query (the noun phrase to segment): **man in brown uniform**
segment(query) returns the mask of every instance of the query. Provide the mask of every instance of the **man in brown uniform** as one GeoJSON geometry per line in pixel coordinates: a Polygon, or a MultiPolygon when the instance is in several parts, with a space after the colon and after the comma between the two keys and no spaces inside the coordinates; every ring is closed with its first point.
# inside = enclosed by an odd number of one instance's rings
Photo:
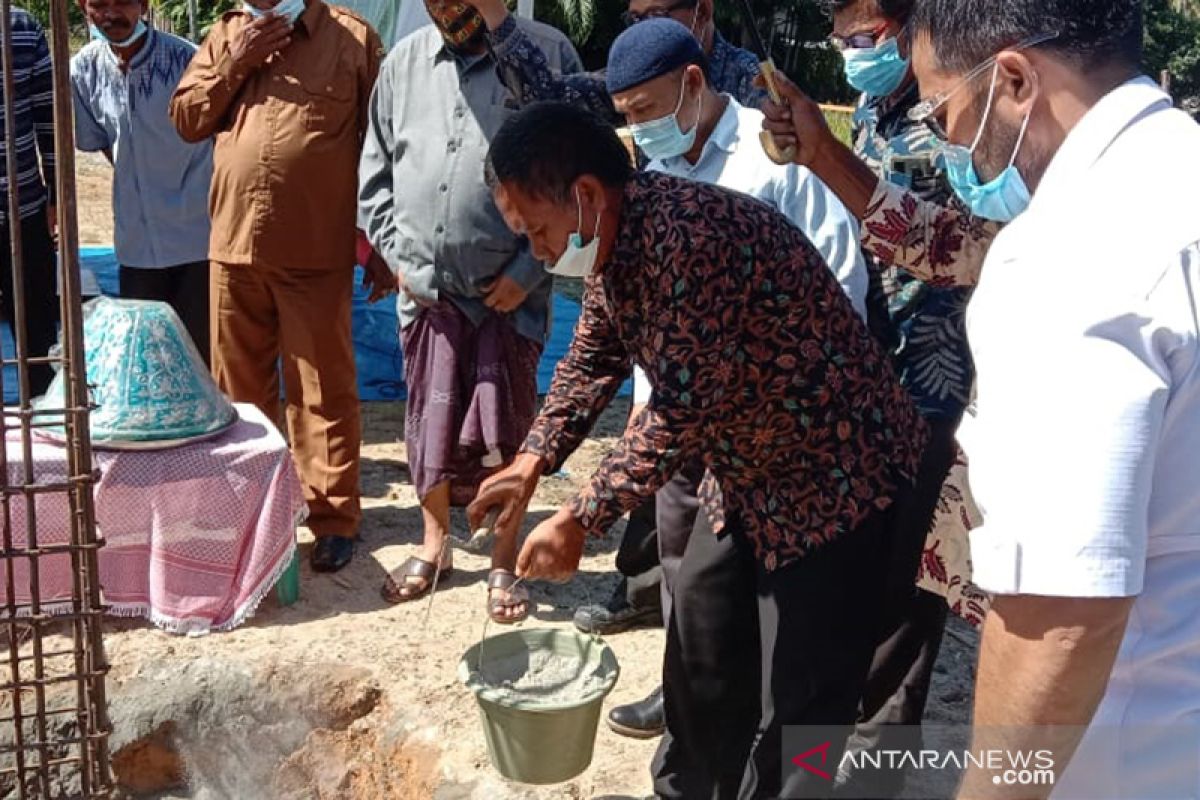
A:
{"type": "MultiPolygon", "coordinates": [[[[213,372],[221,388],[236,401],[256,403],[272,420],[279,416],[278,365],[281,361],[291,444],[309,507],[308,524],[318,540],[312,556],[313,569],[333,572],[349,562],[360,517],[359,470],[360,423],[351,332],[351,306],[355,243],[357,164],[367,121],[368,100],[382,56],[381,39],[360,17],[319,0],[250,0],[242,10],[227,12],[212,30],[182,78],[171,103],[170,114],[182,138],[192,142],[215,136],[213,184],[210,192],[213,372]]],[[[389,287],[392,275],[372,268],[367,279],[389,287]]]]}

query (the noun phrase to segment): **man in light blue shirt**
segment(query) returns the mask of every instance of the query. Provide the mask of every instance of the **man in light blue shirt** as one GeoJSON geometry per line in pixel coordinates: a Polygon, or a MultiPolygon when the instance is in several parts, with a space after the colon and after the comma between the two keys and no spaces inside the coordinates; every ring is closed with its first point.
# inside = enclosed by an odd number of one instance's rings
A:
{"type": "MultiPolygon", "coordinates": [[[[804,166],[778,165],[768,159],[759,141],[763,115],[716,91],[709,82],[707,59],[685,26],[669,19],[649,19],[633,27],[620,36],[611,48],[606,79],[615,108],[627,118],[634,142],[650,160],[646,168],[740,191],[774,206],[810,238],[864,320],[868,276],[859,245],[858,224],[836,196],[804,166]]],[[[719,583],[708,583],[711,576],[742,568],[730,540],[715,548],[709,568],[689,576],[678,571],[698,510],[697,491],[704,467],[692,465],[681,470],[657,495],[656,521],[662,576],[663,616],[694,653],[697,663],[710,663],[720,647],[717,613],[695,615],[705,595],[720,594],[719,583]],[[688,595],[672,618],[672,595],[688,595]]],[[[665,727],[661,690],[656,690],[644,701],[612,710],[608,722],[617,732],[635,736],[653,735],[665,727]]],[[[668,735],[655,762],[656,786],[669,795],[682,756],[668,735]]],[[[650,386],[640,370],[635,370],[634,404],[648,400],[650,386]]],[[[632,520],[625,536],[638,536],[638,525],[632,520]]]]}
{"type": "Polygon", "coordinates": [[[94,37],[71,61],[77,147],[84,151],[103,151],[114,167],[113,200],[116,257],[120,265],[120,295],[167,302],[176,310],[207,364],[209,359],[208,196],[212,173],[212,141],[190,144],[181,139],[168,115],[168,103],[196,48],[190,42],[150,28],[141,16],[146,10],[143,0],[80,0],[94,37]]]}

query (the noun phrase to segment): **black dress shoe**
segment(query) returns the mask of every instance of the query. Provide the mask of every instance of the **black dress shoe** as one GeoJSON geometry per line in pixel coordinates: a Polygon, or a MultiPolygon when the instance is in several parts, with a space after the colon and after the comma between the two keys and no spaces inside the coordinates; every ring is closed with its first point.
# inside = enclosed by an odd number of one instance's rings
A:
{"type": "Polygon", "coordinates": [[[581,632],[602,635],[608,635],[622,632],[638,626],[662,625],[662,613],[657,604],[653,606],[635,606],[630,604],[626,597],[623,580],[606,605],[589,605],[578,608],[574,616],[574,624],[581,632]]]}
{"type": "Polygon", "coordinates": [[[310,564],[314,571],[327,573],[339,571],[350,563],[354,554],[355,540],[349,537],[333,536],[324,536],[317,539],[310,556],[310,564]]]}
{"type": "Polygon", "coordinates": [[[636,703],[614,707],[608,714],[607,723],[614,732],[624,736],[642,739],[652,738],[661,735],[665,730],[665,715],[662,689],[660,685],[645,699],[636,703]]]}

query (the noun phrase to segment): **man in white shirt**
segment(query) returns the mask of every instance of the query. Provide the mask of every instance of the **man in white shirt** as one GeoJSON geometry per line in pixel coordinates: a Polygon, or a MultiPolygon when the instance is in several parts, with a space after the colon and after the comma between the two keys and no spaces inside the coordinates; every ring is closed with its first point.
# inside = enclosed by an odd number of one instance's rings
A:
{"type": "MultiPolygon", "coordinates": [[[[606,82],[616,110],[625,116],[634,142],[649,160],[648,169],[740,191],[774,206],[808,236],[833,272],[860,315],[864,317],[868,277],[858,241],[858,225],[837,197],[804,166],[775,164],[767,158],[759,142],[763,114],[714,89],[708,81],[706,56],[686,27],[671,19],[641,21],[617,38],[610,50],[606,82]]],[[[704,581],[684,581],[678,570],[698,511],[697,491],[704,467],[684,468],[658,493],[656,514],[658,547],[662,572],[663,618],[670,621],[673,592],[688,593],[687,614],[677,614],[676,627],[681,637],[695,643],[713,644],[696,658],[714,662],[720,646],[721,611],[707,609],[707,603],[723,603],[720,574],[738,566],[730,540],[712,550],[710,568],[693,573],[704,581]]],[[[665,727],[661,688],[642,701],[613,709],[607,720],[613,729],[626,735],[643,736],[656,734],[665,727]]],[[[673,771],[669,736],[654,769],[660,782],[673,771]]],[[[634,369],[634,403],[645,403],[649,397],[649,383],[640,369],[634,369]]]]}
{"type": "MultiPolygon", "coordinates": [[[[913,111],[948,139],[946,157],[962,199],[983,216],[1019,214],[993,244],[968,313],[968,333],[978,372],[978,411],[963,422],[959,437],[970,461],[971,486],[985,521],[971,539],[976,582],[996,594],[983,635],[975,704],[976,742],[988,743],[996,725],[1008,728],[1007,749],[1054,749],[1056,798],[1200,798],[1200,220],[1194,192],[1200,184],[1200,127],[1171,105],[1170,98],[1139,72],[1142,35],[1141,4],[1135,0],[921,0],[913,13],[914,67],[926,102],[913,111]]],[[[970,769],[961,797],[1012,796],[1013,789],[987,770],[970,769]]],[[[971,284],[978,274],[954,274],[953,263],[927,266],[931,277],[971,284]]],[[[1046,796],[1052,787],[1022,786],[1020,797],[1046,796]]]]}

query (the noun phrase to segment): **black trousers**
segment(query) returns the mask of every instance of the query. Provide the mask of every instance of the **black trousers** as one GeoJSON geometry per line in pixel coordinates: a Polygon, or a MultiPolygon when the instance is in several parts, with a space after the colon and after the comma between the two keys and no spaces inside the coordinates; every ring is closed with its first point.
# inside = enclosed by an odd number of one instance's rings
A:
{"type": "MultiPolygon", "coordinates": [[[[44,207],[35,214],[20,221],[22,246],[23,284],[20,290],[24,298],[27,354],[31,357],[44,357],[56,343],[60,309],[56,280],[56,257],[54,244],[49,232],[46,212],[44,207]]],[[[3,294],[2,308],[6,321],[13,327],[14,341],[16,337],[11,248],[11,230],[8,224],[0,224],[3,240],[0,245],[0,290],[3,294]]],[[[48,363],[30,366],[30,386],[32,395],[41,395],[47,390],[55,371],[48,363]]]]}
{"type": "Polygon", "coordinates": [[[815,776],[795,768],[782,775],[783,726],[809,724],[852,726],[878,634],[889,551],[890,512],[875,513],[857,529],[783,569],[768,573],[758,562],[743,534],[732,523],[720,539],[714,535],[704,514],[697,515],[674,584],[664,668],[664,695],[667,729],[652,765],[656,794],[668,798],[771,798],[789,795],[815,776]]]}
{"type": "Polygon", "coordinates": [[[656,518],[657,498],[652,498],[630,513],[616,556],[616,567],[623,579],[618,591],[623,591],[629,605],[639,608],[646,608],[658,605],[662,594],[662,572],[659,559],[659,545],[656,518]]]}
{"type": "MultiPolygon", "coordinates": [[[[887,617],[881,641],[876,648],[860,706],[857,725],[847,747],[856,751],[878,748],[904,747],[919,751],[922,741],[901,740],[898,726],[919,726],[923,717],[934,668],[942,639],[948,611],[945,598],[910,585],[911,589],[906,593],[897,588],[896,602],[888,603],[893,612],[887,617]]],[[[958,452],[955,435],[959,419],[931,421],[931,436],[911,497],[910,530],[899,532],[910,548],[898,568],[902,572],[916,572],[916,562],[928,533],[944,481],[958,452]],[[919,544],[915,552],[911,549],[914,542],[919,544]]],[[[860,775],[844,773],[838,777],[850,795],[886,796],[900,793],[904,782],[904,770],[872,770],[860,775]]],[[[916,731],[910,729],[904,733],[910,738],[916,731]]]]}
{"type": "Polygon", "coordinates": [[[180,318],[206,364],[210,365],[210,308],[209,261],[202,261],[161,268],[135,268],[122,265],[119,270],[120,295],[126,298],[167,302],[180,318]]]}

